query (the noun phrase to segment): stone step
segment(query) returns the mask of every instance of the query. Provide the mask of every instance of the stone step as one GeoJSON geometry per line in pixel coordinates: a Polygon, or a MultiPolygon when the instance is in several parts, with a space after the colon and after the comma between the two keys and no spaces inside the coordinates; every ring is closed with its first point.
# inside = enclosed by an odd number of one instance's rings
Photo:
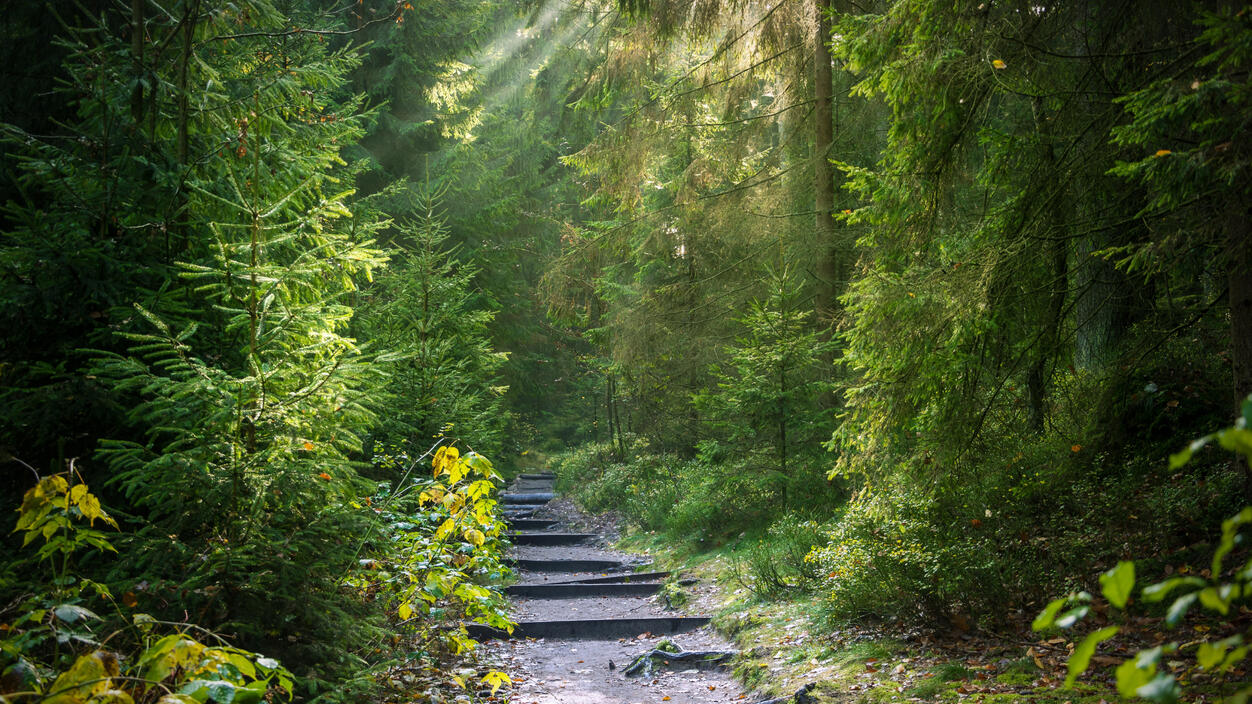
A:
{"type": "Polygon", "coordinates": [[[521,532],[517,533],[509,533],[508,538],[516,545],[544,546],[563,545],[574,545],[586,542],[598,538],[597,534],[587,533],[541,532],[521,532]]]}
{"type": "Polygon", "coordinates": [[[555,480],[555,474],[550,472],[543,472],[539,473],[523,473],[517,476],[520,479],[544,479],[555,480]]]}
{"type": "Polygon", "coordinates": [[[657,571],[653,572],[629,572],[612,575],[605,575],[596,577],[562,580],[545,583],[549,584],[591,584],[614,583],[631,583],[654,582],[662,581],[671,574],[667,571],[657,571]]]}
{"type": "Polygon", "coordinates": [[[553,519],[515,518],[505,517],[512,528],[519,531],[528,530],[545,530],[553,528],[560,525],[560,521],[553,519]]]}
{"type": "Polygon", "coordinates": [[[552,485],[548,484],[515,484],[505,488],[503,493],[516,494],[550,494],[555,493],[552,485]]]}
{"type": "Polygon", "coordinates": [[[626,597],[649,596],[656,593],[663,585],[657,582],[647,583],[642,582],[628,583],[570,583],[542,584],[519,584],[506,587],[505,592],[507,596],[541,599],[563,599],[589,597],[626,597]]]}
{"type": "Polygon", "coordinates": [[[554,498],[553,492],[542,492],[540,493],[502,493],[500,497],[500,502],[502,505],[502,509],[506,510],[512,505],[525,505],[542,504],[546,503],[554,498]]]}
{"type": "Polygon", "coordinates": [[[634,566],[624,562],[611,560],[567,559],[550,560],[534,559],[517,559],[512,562],[518,569],[539,572],[599,572],[630,569],[634,566]]]}
{"type": "Polygon", "coordinates": [[[665,635],[689,631],[708,624],[710,617],[653,617],[646,618],[591,619],[554,621],[526,621],[517,623],[511,636],[504,631],[479,624],[467,624],[467,630],[470,636],[476,640],[534,638],[565,639],[612,639],[637,636],[641,634],[665,635]]]}

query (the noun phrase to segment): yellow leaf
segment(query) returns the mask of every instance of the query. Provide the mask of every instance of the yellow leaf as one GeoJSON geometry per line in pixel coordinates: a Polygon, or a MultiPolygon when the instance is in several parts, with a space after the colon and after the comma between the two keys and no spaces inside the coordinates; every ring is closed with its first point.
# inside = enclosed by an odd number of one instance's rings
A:
{"type": "Polygon", "coordinates": [[[399,615],[402,620],[408,620],[414,613],[413,609],[409,603],[405,602],[399,607],[398,612],[399,615]]]}
{"type": "Polygon", "coordinates": [[[87,486],[84,484],[79,484],[74,486],[70,489],[69,496],[70,501],[77,505],[80,503],[84,496],[88,494],[87,486]]]}
{"type": "Polygon", "coordinates": [[[445,488],[439,484],[435,484],[422,492],[419,496],[419,503],[424,504],[431,502],[437,502],[441,501],[445,493],[445,488]]]}
{"type": "Polygon", "coordinates": [[[444,521],[436,531],[435,536],[435,540],[441,540],[451,533],[455,527],[455,521],[450,518],[444,521]]]}
{"type": "Polygon", "coordinates": [[[56,679],[50,691],[57,694],[41,701],[51,704],[78,704],[103,693],[111,688],[111,677],[117,676],[119,670],[116,657],[103,651],[96,651],[86,655],[79,657],[70,668],[56,679]]]}
{"type": "Polygon", "coordinates": [[[304,450],[309,451],[314,450],[315,446],[310,442],[305,441],[302,446],[304,450]]]}
{"type": "Polygon", "coordinates": [[[466,541],[476,546],[482,546],[485,542],[485,535],[480,531],[476,529],[470,529],[464,532],[464,537],[466,541]]]}
{"type": "Polygon", "coordinates": [[[1006,69],[1007,65],[1003,60],[999,59],[992,60],[993,67],[998,70],[1006,69]]]}
{"type": "Polygon", "coordinates": [[[462,689],[465,689],[465,684],[464,680],[461,676],[457,675],[453,675],[452,679],[455,684],[462,689]]]}
{"type": "Polygon", "coordinates": [[[505,673],[498,671],[490,671],[480,681],[481,684],[485,684],[491,686],[491,690],[493,695],[497,692],[502,685],[506,683],[512,683],[511,678],[505,673]]]}

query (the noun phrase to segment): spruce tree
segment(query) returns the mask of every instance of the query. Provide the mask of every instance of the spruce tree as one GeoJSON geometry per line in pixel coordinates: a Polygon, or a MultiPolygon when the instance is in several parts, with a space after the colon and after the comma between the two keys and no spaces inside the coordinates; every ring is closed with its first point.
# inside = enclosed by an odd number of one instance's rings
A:
{"type": "Polygon", "coordinates": [[[416,195],[410,210],[419,216],[400,224],[401,235],[392,242],[397,250],[390,268],[369,291],[369,299],[362,308],[361,335],[396,359],[387,391],[394,402],[378,428],[375,438],[384,444],[421,451],[444,435],[462,438],[488,457],[497,453],[508,418],[501,401],[506,388],[496,375],[507,356],[492,349],[489,330],[495,314],[474,282],[479,271],[471,264],[459,262],[449,243],[449,231],[439,211],[440,192],[427,192],[416,195]]]}

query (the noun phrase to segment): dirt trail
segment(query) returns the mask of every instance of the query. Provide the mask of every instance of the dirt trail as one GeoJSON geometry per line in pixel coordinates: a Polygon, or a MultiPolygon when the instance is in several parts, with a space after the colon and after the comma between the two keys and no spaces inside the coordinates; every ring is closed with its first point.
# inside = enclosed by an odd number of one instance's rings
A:
{"type": "MultiPolygon", "coordinates": [[[[655,575],[630,581],[628,575],[634,571],[650,572],[644,559],[609,549],[605,544],[616,535],[616,527],[579,512],[571,503],[559,500],[533,506],[533,518],[556,520],[553,525],[518,532],[595,533],[576,545],[517,545],[512,552],[519,565],[540,565],[544,570],[518,569],[519,592],[542,594],[511,597],[513,619],[519,622],[519,631],[553,629],[575,637],[543,637],[488,640],[485,646],[489,660],[512,676],[515,682],[507,701],[518,704],[626,704],[660,702],[675,704],[705,704],[750,701],[725,665],[668,662],[658,657],[652,674],[629,676],[622,673],[634,659],[668,642],[685,651],[728,650],[732,648],[707,625],[691,628],[700,621],[676,619],[687,615],[667,608],[662,595],[643,596],[638,592],[659,590],[661,577],[655,575]],[[579,570],[589,560],[621,565],[617,569],[579,570]],[[555,590],[535,589],[531,585],[560,585],[555,590]],[[682,631],[668,634],[651,632],[647,629],[682,631]],[[561,591],[558,599],[548,591],[561,591]],[[583,587],[568,585],[582,581],[583,587]],[[561,569],[565,561],[571,569],[561,569]]],[[[546,476],[527,475],[510,487],[509,494],[551,493],[552,480],[546,476]]],[[[520,506],[507,506],[508,510],[532,513],[520,506]]]]}

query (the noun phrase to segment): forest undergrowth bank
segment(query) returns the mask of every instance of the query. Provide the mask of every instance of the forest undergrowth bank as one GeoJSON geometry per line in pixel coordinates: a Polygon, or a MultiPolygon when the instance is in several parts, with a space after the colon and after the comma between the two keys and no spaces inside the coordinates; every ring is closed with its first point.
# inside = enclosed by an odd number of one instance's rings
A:
{"type": "Polygon", "coordinates": [[[1252,576],[1252,556],[1241,536],[1252,515],[1239,501],[1252,444],[1252,397],[1235,427],[1169,452],[1123,481],[1096,480],[1075,445],[1036,455],[1066,461],[1032,465],[1022,450],[1015,457],[1024,481],[979,502],[966,491],[958,508],[933,495],[861,486],[830,513],[829,488],[792,486],[789,496],[815,496],[814,504],[788,503],[768,475],[744,467],[656,454],[636,439],[624,463],[609,444],[587,445],[554,458],[559,485],[589,510],[617,512],[630,525],[623,544],[661,554],[667,567],[682,567],[722,585],[717,627],[736,639],[747,655],[736,667],[744,682],[779,697],[811,681],[832,701],[962,700],[973,694],[976,701],[1100,701],[1119,696],[1173,702],[1185,688],[1191,700],[1240,701],[1248,695],[1246,652],[1252,616],[1245,602],[1252,576]],[[1199,504],[1194,485],[1213,488],[1199,504]]]}

